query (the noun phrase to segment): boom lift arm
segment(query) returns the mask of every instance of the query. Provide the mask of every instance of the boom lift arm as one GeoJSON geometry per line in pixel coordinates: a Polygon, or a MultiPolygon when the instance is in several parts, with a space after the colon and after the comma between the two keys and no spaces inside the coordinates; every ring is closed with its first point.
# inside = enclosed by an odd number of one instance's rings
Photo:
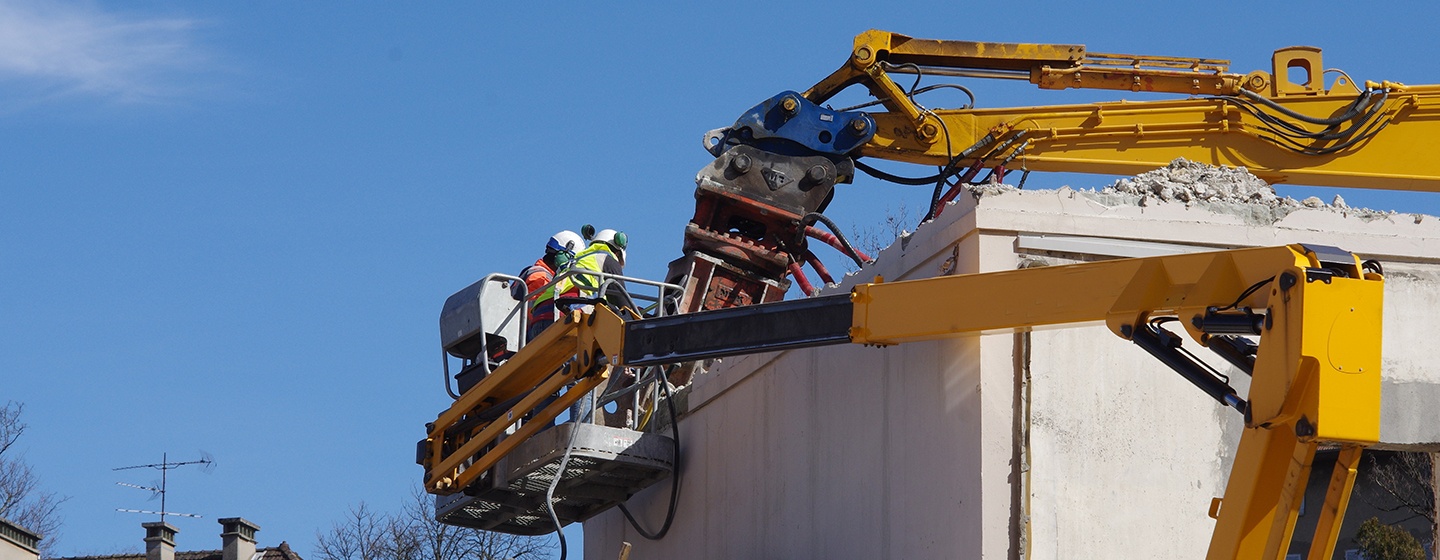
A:
{"type": "Polygon", "coordinates": [[[1329,558],[1350,493],[1361,448],[1379,440],[1381,298],[1384,282],[1377,269],[1338,249],[1299,245],[1123,260],[856,286],[848,296],[822,297],[669,317],[626,321],[603,306],[588,314],[575,312],[531,343],[460,399],[432,425],[425,443],[426,490],[440,495],[461,491],[512,449],[608,376],[611,369],[837,343],[888,345],[992,330],[1102,321],[1118,336],[1135,342],[1218,401],[1243,413],[1246,427],[1223,500],[1211,505],[1211,514],[1218,519],[1209,558],[1281,558],[1287,550],[1315,450],[1322,443],[1340,445],[1343,450],[1332,478],[1310,559],[1329,558]],[[1181,335],[1163,326],[1176,321],[1190,337],[1253,376],[1248,396],[1239,396],[1223,376],[1181,348],[1181,335]],[[498,444],[493,442],[519,418],[571,381],[580,383],[498,444]]]}

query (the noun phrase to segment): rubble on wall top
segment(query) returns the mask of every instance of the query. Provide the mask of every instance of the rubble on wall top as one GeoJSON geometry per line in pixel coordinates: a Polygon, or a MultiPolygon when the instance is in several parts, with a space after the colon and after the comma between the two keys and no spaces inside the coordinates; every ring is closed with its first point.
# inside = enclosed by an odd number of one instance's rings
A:
{"type": "Polygon", "coordinates": [[[1250,173],[1244,168],[1219,167],[1177,158],[1165,167],[1140,174],[1128,179],[1121,179],[1101,191],[1105,193],[1121,193],[1139,195],[1143,198],[1153,198],[1161,201],[1186,203],[1195,201],[1262,204],[1273,206],[1280,205],[1299,205],[1292,199],[1278,197],[1272,186],[1250,173]]]}
{"type": "MultiPolygon", "coordinates": [[[[1366,221],[1392,218],[1397,212],[1349,207],[1339,194],[1328,204],[1317,197],[1309,197],[1303,200],[1278,195],[1273,187],[1242,167],[1216,166],[1177,158],[1167,166],[1117,181],[1099,190],[1074,191],[1109,206],[1130,204],[1147,207],[1163,204],[1182,204],[1188,207],[1197,206],[1223,213],[1241,212],[1248,221],[1259,223],[1275,223],[1296,209],[1317,209],[1343,213],[1366,221]]],[[[970,187],[970,192],[977,198],[1020,190],[1012,186],[995,184],[970,187]]],[[[1416,213],[1413,218],[1418,224],[1423,216],[1416,213]]]]}

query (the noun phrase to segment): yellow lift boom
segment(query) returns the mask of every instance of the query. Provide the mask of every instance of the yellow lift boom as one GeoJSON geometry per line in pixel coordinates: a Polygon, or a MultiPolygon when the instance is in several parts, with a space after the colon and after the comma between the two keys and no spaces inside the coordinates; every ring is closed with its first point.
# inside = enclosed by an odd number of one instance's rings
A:
{"type": "Polygon", "coordinates": [[[512,449],[609,376],[614,368],[845,342],[883,346],[991,330],[1103,321],[1121,338],[1134,341],[1218,400],[1245,415],[1246,427],[1225,494],[1210,510],[1218,520],[1209,558],[1282,558],[1288,547],[1315,450],[1319,444],[1338,444],[1344,449],[1333,475],[1311,559],[1328,558],[1351,491],[1360,449],[1379,439],[1381,275],[1350,254],[1323,247],[1288,246],[1133,259],[856,286],[848,296],[817,298],[629,322],[602,306],[588,314],[576,312],[548,330],[466,394],[438,419],[427,438],[426,489],[440,495],[462,490],[512,449]],[[1182,358],[1179,335],[1164,328],[1166,322],[1179,322],[1192,339],[1215,350],[1253,377],[1249,394],[1241,397],[1199,363],[1182,358]],[[459,434],[450,429],[472,410],[529,394],[490,420],[459,434]],[[492,443],[518,419],[569,383],[579,383],[498,444],[492,443]],[[754,327],[761,323],[796,326],[774,336],[754,327]],[[694,338],[696,332],[731,332],[731,338],[694,338]],[[1237,341],[1240,336],[1258,336],[1258,348],[1237,341]]]}

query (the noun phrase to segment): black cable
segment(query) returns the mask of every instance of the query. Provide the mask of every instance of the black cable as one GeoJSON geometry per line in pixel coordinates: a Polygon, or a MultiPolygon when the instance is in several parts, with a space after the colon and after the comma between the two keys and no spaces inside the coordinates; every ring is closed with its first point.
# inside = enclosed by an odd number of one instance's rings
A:
{"type": "Polygon", "coordinates": [[[1345,130],[1331,133],[1317,133],[1297,134],[1281,130],[1272,122],[1273,118],[1264,115],[1253,108],[1237,103],[1238,107],[1262,121],[1265,130],[1277,136],[1260,136],[1261,139],[1276,144],[1281,147],[1303,155],[1328,155],[1348,148],[1358,143],[1369,139],[1386,127],[1391,122],[1389,118],[1360,121],[1345,130]],[[1321,148],[1314,147],[1315,143],[1336,139],[1347,135],[1353,135],[1349,140],[1338,144],[1321,148]],[[1354,130],[1362,125],[1366,127],[1360,134],[1354,135],[1354,130]],[[1302,139],[1311,141],[1309,143],[1298,141],[1302,139]]]}
{"type": "Polygon", "coordinates": [[[596,408],[602,408],[624,396],[637,391],[647,383],[653,381],[652,376],[647,376],[637,380],[629,386],[622,387],[608,393],[603,393],[596,401],[596,408]]]}
{"type": "MultiPolygon", "coordinates": [[[[959,156],[954,155],[948,128],[944,121],[936,116],[937,121],[945,132],[947,159],[946,165],[940,167],[938,173],[930,177],[912,178],[902,177],[878,170],[857,160],[854,163],[857,168],[875,178],[903,185],[916,186],[934,183],[930,204],[920,223],[931,220],[937,212],[940,199],[948,178],[959,173],[959,161],[973,151],[993,140],[993,136],[988,136],[980,142],[965,151],[959,156]]],[[[974,93],[966,87],[956,84],[936,84],[917,89],[923,73],[919,67],[911,62],[901,66],[913,67],[917,75],[915,82],[906,94],[912,104],[934,117],[934,112],[919,105],[915,100],[915,95],[942,88],[953,88],[964,92],[971,101],[960,109],[970,109],[974,107],[976,100],[974,93]]],[[[841,110],[852,110],[881,104],[880,99],[870,102],[846,108],[841,110]]]]}
{"type": "Polygon", "coordinates": [[[1303,155],[1327,155],[1339,152],[1371,138],[1387,127],[1391,120],[1388,116],[1382,119],[1381,113],[1389,92],[1385,90],[1367,90],[1356,97],[1342,115],[1323,119],[1311,117],[1295,112],[1253,92],[1244,91],[1245,98],[1230,96],[1220,96],[1216,98],[1230,103],[1260,121],[1264,129],[1276,136],[1259,136],[1264,140],[1303,155]],[[1312,124],[1327,125],[1322,131],[1313,131],[1268,112],[1266,108],[1273,109],[1288,117],[1312,124]],[[1323,147],[1314,147],[1318,143],[1327,142],[1343,138],[1349,138],[1339,144],[1323,147]],[[1356,121],[1341,130],[1338,125],[1349,120],[1356,121]]]}
{"type": "MultiPolygon", "coordinates": [[[[947,163],[939,168],[939,172],[933,176],[917,178],[902,177],[882,171],[858,161],[854,162],[857,168],[873,177],[898,184],[916,186],[935,183],[930,205],[920,223],[931,220],[937,212],[939,201],[949,178],[961,172],[960,161],[969,156],[975,151],[993,142],[995,137],[990,134],[956,157],[950,144],[951,139],[945,121],[936,117],[939,124],[945,130],[947,163]]],[[[908,99],[923,112],[934,116],[934,112],[919,105],[915,100],[916,95],[943,88],[959,89],[969,97],[970,103],[960,109],[969,109],[975,106],[976,98],[973,92],[966,87],[956,84],[935,84],[922,88],[918,87],[924,75],[923,70],[913,62],[894,66],[907,67],[915,72],[916,78],[910,89],[905,92],[908,99]]],[[[841,109],[839,111],[849,111],[881,104],[881,99],[841,109]]]]}
{"type": "Polygon", "coordinates": [[[1243,99],[1232,97],[1221,97],[1225,100],[1232,103],[1264,123],[1268,130],[1292,139],[1307,139],[1325,141],[1350,136],[1359,128],[1372,125],[1387,96],[1383,93],[1376,102],[1369,104],[1362,117],[1358,112],[1352,111],[1346,113],[1353,118],[1359,116],[1355,123],[1343,130],[1337,129],[1339,123],[1332,124],[1322,131],[1314,132],[1303,127],[1266,113],[1263,109],[1243,99]]]}
{"type": "Polygon", "coordinates": [[[916,178],[897,176],[880,170],[866,164],[858,160],[854,160],[854,164],[856,168],[877,179],[908,186],[916,186],[931,185],[943,177],[938,174],[926,177],[916,177],[916,178]]]}
{"type": "Polygon", "coordinates": [[[924,76],[923,71],[916,63],[904,63],[893,67],[898,68],[909,67],[915,71],[915,79],[908,91],[906,91],[907,98],[914,104],[914,94],[924,76]]]}
{"type": "Polygon", "coordinates": [[[944,187],[947,183],[942,176],[935,184],[929,203],[927,206],[927,212],[920,221],[921,224],[932,219],[934,216],[944,189],[944,187]]]}
{"type": "MultiPolygon", "coordinates": [[[[919,177],[904,177],[891,174],[868,165],[859,160],[854,160],[854,164],[856,168],[875,178],[889,182],[907,186],[920,186],[934,184],[959,174],[960,169],[952,165],[940,166],[941,172],[931,176],[919,177]],[[947,170],[955,170],[947,174],[947,170]]],[[[943,185],[937,185],[937,189],[943,187],[943,185]]],[[[933,198],[938,198],[938,193],[933,198]]]]}
{"type": "Polygon", "coordinates": [[[811,212],[803,217],[798,227],[796,247],[804,247],[805,229],[817,221],[825,224],[845,249],[844,253],[854,261],[858,266],[863,268],[866,264],[861,258],[840,229],[829,218],[818,212],[811,212]]]}
{"type": "MultiPolygon", "coordinates": [[[[944,130],[946,143],[947,163],[937,174],[936,183],[926,215],[921,220],[922,224],[938,214],[941,195],[943,188],[947,183],[947,179],[951,176],[959,173],[958,160],[981,144],[978,144],[962,153],[962,157],[958,158],[954,155],[948,128],[944,121],[927,108],[919,104],[915,99],[918,87],[924,75],[923,71],[916,63],[906,63],[899,65],[895,65],[896,68],[909,67],[915,72],[916,78],[906,95],[911,104],[922,112],[933,117],[944,130]]],[[[993,139],[993,135],[987,135],[987,139],[993,139]]],[[[859,259],[853,256],[858,264],[859,259]]],[[[839,232],[832,227],[832,231],[839,232]]]]}
{"type": "Polygon", "coordinates": [[[939,213],[939,206],[943,188],[948,185],[948,178],[961,174],[960,161],[983,145],[987,145],[994,140],[993,133],[988,135],[957,156],[953,154],[950,144],[950,136],[943,120],[936,119],[945,130],[947,157],[949,158],[947,163],[937,175],[936,185],[932,193],[931,201],[926,214],[921,220],[920,225],[934,218],[939,213]]]}
{"type": "Polygon", "coordinates": [[[1271,277],[1256,283],[1244,290],[1234,302],[1226,306],[1218,308],[1217,311],[1223,311],[1235,308],[1244,300],[1258,290],[1273,281],[1275,277],[1271,277]]]}
{"type": "Polygon", "coordinates": [[[936,179],[935,187],[932,193],[931,200],[926,214],[920,221],[921,224],[934,218],[938,210],[942,194],[946,188],[955,186],[947,181],[952,177],[957,176],[963,171],[957,164],[957,158],[952,158],[950,162],[945,165],[937,175],[935,175],[936,179]]]}
{"type": "Polygon", "coordinates": [[[992,167],[983,178],[967,183],[975,186],[987,184],[994,180],[998,167],[992,167]]]}
{"type": "Polygon", "coordinates": [[[1370,89],[1361,93],[1351,105],[1347,113],[1339,117],[1323,118],[1310,117],[1287,108],[1257,93],[1241,88],[1240,93],[1250,100],[1260,103],[1282,113],[1290,118],[1313,124],[1328,125],[1334,125],[1354,117],[1358,112],[1358,107],[1367,102],[1373,93],[1370,89]]]}
{"type": "MultiPolygon", "coordinates": [[[[976,98],[973,92],[964,86],[957,84],[942,83],[926,86],[907,93],[912,99],[916,95],[925,93],[939,89],[947,88],[960,90],[968,96],[971,102],[955,109],[960,110],[974,109],[976,98]]],[[[866,108],[882,104],[884,102],[879,99],[836,110],[843,112],[866,108]]]]}
{"type": "MultiPolygon", "coordinates": [[[[588,420],[593,414],[593,406],[592,409],[579,419],[573,419],[572,433],[568,444],[556,471],[555,475],[547,489],[545,496],[546,507],[552,522],[555,526],[561,549],[560,560],[566,560],[568,553],[566,539],[563,533],[562,527],[555,512],[553,496],[556,489],[563,476],[575,444],[581,423],[588,420]]],[[[589,398],[587,394],[584,398],[589,398]]]]}
{"type": "Polygon", "coordinates": [[[971,102],[956,109],[966,110],[975,108],[976,98],[973,92],[964,86],[956,84],[941,83],[943,84],[933,84],[911,92],[912,96],[943,88],[956,89],[966,94],[971,102]]]}
{"type": "Polygon", "coordinates": [[[1378,101],[1373,93],[1368,91],[1356,97],[1342,115],[1325,119],[1314,118],[1301,115],[1299,120],[1312,124],[1327,125],[1321,132],[1313,132],[1299,124],[1292,123],[1279,116],[1271,115],[1265,108],[1280,110],[1286,116],[1298,114],[1267,99],[1264,103],[1258,105],[1250,99],[1231,96],[1220,96],[1220,98],[1240,106],[1257,118],[1271,125],[1290,131],[1293,135],[1303,137],[1317,137],[1334,130],[1339,124],[1355,118],[1368,109],[1369,113],[1362,120],[1373,118],[1375,109],[1383,103],[1388,94],[1381,91],[1378,101]]]}
{"type": "Polygon", "coordinates": [[[672,394],[669,387],[668,374],[661,376],[659,380],[665,393],[667,406],[671,415],[670,420],[673,434],[674,464],[672,476],[672,491],[666,518],[660,530],[652,534],[641,527],[637,520],[623,503],[618,506],[635,530],[643,537],[649,540],[660,540],[666,535],[671,527],[677,509],[681,467],[680,438],[677,417],[672,394]]]}
{"type": "MultiPolygon", "coordinates": [[[[1344,150],[1364,141],[1368,140],[1386,128],[1391,121],[1391,118],[1386,118],[1373,124],[1362,133],[1345,142],[1323,148],[1306,148],[1299,150],[1299,153],[1306,155],[1330,155],[1344,150]]],[[[1261,137],[1267,140],[1272,139],[1261,137]]]]}

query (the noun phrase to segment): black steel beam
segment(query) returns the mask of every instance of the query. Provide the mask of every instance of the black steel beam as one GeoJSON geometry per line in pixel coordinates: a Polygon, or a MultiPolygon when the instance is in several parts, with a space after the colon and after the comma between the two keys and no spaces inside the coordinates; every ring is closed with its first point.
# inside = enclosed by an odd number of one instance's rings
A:
{"type": "Polygon", "coordinates": [[[777,350],[846,343],[850,342],[849,330],[852,323],[852,307],[849,294],[841,294],[633,321],[626,324],[623,358],[626,365],[635,366],[664,364],[777,350]]]}

